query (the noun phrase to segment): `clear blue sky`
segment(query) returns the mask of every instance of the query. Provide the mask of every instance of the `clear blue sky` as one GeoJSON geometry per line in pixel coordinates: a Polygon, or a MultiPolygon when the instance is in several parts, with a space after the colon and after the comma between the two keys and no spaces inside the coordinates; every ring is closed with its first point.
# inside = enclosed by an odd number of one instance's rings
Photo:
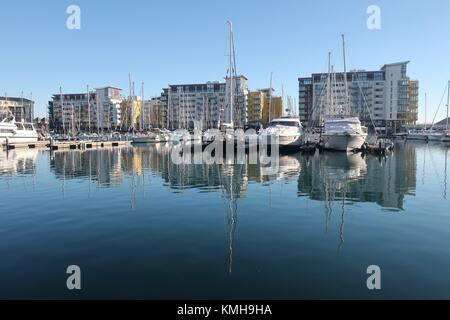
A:
{"type": "MultiPolygon", "coordinates": [[[[0,95],[6,92],[11,96],[20,96],[22,90],[27,97],[32,92],[36,102],[36,115],[45,116],[48,99],[62,87],[65,92],[83,92],[87,86],[98,87],[108,85],[119,86],[128,94],[128,72],[137,83],[145,82],[146,96],[156,95],[170,83],[200,82],[222,79],[226,74],[227,18],[234,22],[238,72],[248,76],[250,89],[269,86],[270,71],[274,73],[274,85],[279,93],[284,83],[285,93],[298,98],[297,78],[326,70],[327,51],[333,51],[337,68],[342,70],[340,40],[340,33],[346,33],[349,52],[349,67],[353,69],[377,69],[386,63],[410,60],[409,76],[421,82],[420,120],[424,118],[424,92],[429,96],[429,120],[436,109],[450,75],[450,44],[448,37],[450,30],[450,2],[446,0],[410,1],[403,0],[387,1],[383,0],[309,1],[300,0],[256,1],[252,0],[228,1],[198,0],[144,1],[130,0],[124,1],[78,0],[30,1],[14,0],[1,3],[0,34],[0,95]],[[381,7],[382,27],[381,31],[369,31],[366,26],[366,9],[371,3],[381,7]],[[81,31],[66,29],[66,7],[74,3],[81,7],[81,31]]],[[[446,117],[443,105],[438,119],[446,117]]]]}

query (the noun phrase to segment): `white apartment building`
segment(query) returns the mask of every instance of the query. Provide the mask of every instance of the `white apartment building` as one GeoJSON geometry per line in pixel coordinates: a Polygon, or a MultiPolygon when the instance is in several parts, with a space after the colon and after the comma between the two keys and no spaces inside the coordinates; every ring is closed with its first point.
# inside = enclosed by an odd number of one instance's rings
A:
{"type": "Polygon", "coordinates": [[[19,97],[0,97],[0,120],[1,120],[8,115],[13,114],[17,122],[18,121],[24,121],[29,123],[33,122],[34,116],[34,101],[25,98],[19,97]]]}
{"type": "MultiPolygon", "coordinates": [[[[210,82],[199,84],[189,84],[171,85],[162,92],[160,103],[159,118],[164,127],[171,129],[185,128],[190,130],[197,128],[204,130],[211,128],[218,128],[222,123],[231,123],[230,93],[231,87],[231,83],[228,78],[226,82],[210,82]]],[[[236,91],[234,95],[233,107],[234,111],[234,124],[239,126],[245,126],[247,119],[247,79],[243,75],[233,79],[233,86],[236,91]]]]}
{"type": "MultiPolygon", "coordinates": [[[[351,113],[359,116],[362,121],[367,125],[375,124],[378,130],[382,130],[386,127],[399,127],[404,125],[413,124],[417,121],[418,111],[418,81],[411,80],[407,75],[407,66],[409,62],[402,62],[391,64],[386,64],[378,71],[355,70],[347,73],[348,94],[351,113]]],[[[346,105],[345,81],[343,72],[331,75],[331,82],[327,73],[315,74],[308,78],[299,78],[299,113],[302,122],[317,125],[327,113],[334,113],[342,106],[346,105]],[[329,89],[327,83],[331,83],[329,89]]]]}
{"type": "Polygon", "coordinates": [[[248,101],[247,100],[249,91],[248,88],[248,79],[243,75],[235,77],[229,78],[228,76],[226,79],[226,84],[225,105],[222,122],[227,123],[233,123],[235,127],[245,127],[247,124],[248,115],[247,112],[248,101]],[[231,107],[231,90],[235,90],[235,94],[233,96],[233,113],[231,107]]]}
{"type": "Polygon", "coordinates": [[[100,128],[106,129],[108,130],[120,128],[122,124],[121,103],[122,103],[121,88],[107,87],[102,88],[96,89],[96,103],[98,108],[94,109],[99,112],[98,122],[100,128]]]}
{"type": "Polygon", "coordinates": [[[54,94],[49,104],[49,114],[50,124],[53,129],[59,132],[71,132],[103,130],[114,130],[120,128],[122,124],[121,104],[122,100],[120,93],[121,89],[113,87],[103,87],[87,93],[64,93],[54,94]]]}

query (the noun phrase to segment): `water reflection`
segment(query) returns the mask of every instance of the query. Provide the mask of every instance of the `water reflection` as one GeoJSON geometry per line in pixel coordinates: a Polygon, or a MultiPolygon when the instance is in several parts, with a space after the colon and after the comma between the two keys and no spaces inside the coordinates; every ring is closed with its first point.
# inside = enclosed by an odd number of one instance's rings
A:
{"type": "MultiPolygon", "coordinates": [[[[157,144],[151,146],[132,148],[118,148],[81,151],[57,151],[52,153],[50,159],[50,167],[57,179],[63,181],[62,192],[64,192],[65,181],[73,179],[89,179],[89,189],[93,181],[100,187],[114,188],[122,186],[127,179],[130,186],[130,202],[133,209],[136,205],[136,195],[140,190],[145,198],[145,180],[147,176],[160,177],[164,182],[163,186],[169,188],[175,193],[179,193],[186,189],[195,189],[201,192],[220,192],[227,203],[230,251],[230,271],[231,273],[233,241],[237,220],[238,200],[246,195],[249,183],[257,183],[270,188],[273,181],[284,181],[288,183],[297,183],[298,197],[308,197],[313,200],[323,202],[327,229],[336,205],[341,219],[340,232],[341,243],[344,243],[344,227],[346,206],[361,202],[375,203],[386,209],[403,210],[405,196],[414,195],[416,187],[417,165],[416,145],[404,145],[387,158],[365,157],[358,154],[334,153],[328,152],[307,156],[299,154],[281,155],[278,164],[275,168],[269,165],[251,164],[242,165],[218,164],[175,164],[171,159],[171,148],[169,144],[157,144]]],[[[37,151],[29,151],[22,154],[18,152],[10,155],[8,165],[15,167],[24,167],[33,170],[37,151]]]]}
{"type": "Polygon", "coordinates": [[[27,150],[10,150],[7,152],[0,152],[0,175],[3,176],[26,175],[31,175],[35,173],[36,167],[36,161],[38,154],[38,150],[34,149],[27,150]]]}
{"type": "Polygon", "coordinates": [[[413,195],[416,188],[416,175],[417,165],[415,149],[406,147],[385,158],[379,158],[371,156],[363,157],[359,154],[329,153],[317,154],[312,158],[302,160],[303,173],[299,180],[299,195],[309,197],[314,200],[329,202],[344,200],[352,202],[373,202],[385,208],[403,209],[405,195],[413,195]]]}
{"type": "MultiPolygon", "coordinates": [[[[34,150],[16,150],[0,153],[0,187],[10,184],[3,199],[14,215],[3,214],[5,230],[11,230],[7,240],[29,237],[30,243],[39,237],[29,233],[33,224],[41,226],[41,236],[50,235],[42,247],[44,251],[57,239],[73,238],[80,246],[74,245],[76,255],[96,256],[91,252],[99,252],[109,259],[110,248],[114,248],[128,260],[133,261],[139,270],[171,270],[155,275],[155,281],[169,279],[168,275],[185,272],[187,279],[203,278],[205,270],[222,274],[233,274],[233,280],[225,276],[224,282],[235,289],[236,280],[245,277],[259,283],[259,274],[281,274],[280,284],[297,280],[284,278],[281,271],[302,265],[306,273],[322,269],[327,275],[330,253],[345,247],[346,255],[332,261],[346,268],[348,260],[361,264],[360,254],[365,254],[367,246],[379,244],[380,235],[386,240],[381,248],[388,251],[384,264],[400,257],[398,246],[404,244],[404,257],[416,256],[416,261],[422,261],[421,252],[434,252],[448,232],[447,203],[440,200],[447,198],[447,175],[448,149],[438,146],[408,143],[400,146],[386,158],[327,152],[313,155],[291,154],[281,156],[277,168],[261,164],[204,164],[196,165],[172,163],[170,145],[162,144],[132,148],[120,148],[47,152],[34,150]],[[26,194],[21,188],[24,177],[33,177],[36,194],[26,194]],[[33,205],[48,205],[43,211],[23,203],[24,193],[33,205]],[[272,193],[270,188],[283,187],[283,194],[272,193]],[[68,196],[62,201],[59,191],[68,196]],[[300,246],[303,250],[289,251],[300,246]],[[79,211],[73,209],[80,202],[79,211]],[[313,259],[311,265],[304,262],[313,259]],[[354,213],[350,222],[349,213],[354,213]],[[324,235],[323,228],[330,233],[324,235]]],[[[60,254],[59,250],[46,252],[53,257],[60,254]]],[[[436,250],[435,257],[445,256],[441,250],[436,250]]],[[[166,288],[166,283],[160,283],[157,290],[166,288]]],[[[14,252],[5,246],[4,253],[14,252]]]]}
{"type": "MultiPolygon", "coordinates": [[[[55,151],[50,154],[50,169],[58,180],[63,181],[81,179],[95,183],[100,187],[114,188],[123,186],[125,182],[130,181],[132,192],[137,188],[145,186],[145,179],[149,176],[162,178],[164,186],[177,193],[185,189],[195,189],[201,192],[222,192],[226,198],[232,200],[245,196],[250,183],[257,183],[268,187],[272,181],[297,182],[298,197],[308,197],[313,200],[331,202],[344,200],[349,203],[358,202],[373,202],[384,208],[403,209],[405,196],[415,194],[417,180],[417,148],[413,145],[405,145],[388,157],[381,159],[373,156],[363,157],[358,154],[332,153],[318,153],[313,156],[307,156],[299,154],[281,155],[278,165],[274,168],[269,165],[257,164],[234,165],[228,164],[176,164],[171,161],[170,144],[158,144],[146,147],[130,148],[116,148],[81,151],[55,151]]],[[[26,175],[35,174],[37,157],[40,151],[34,150],[11,150],[13,151],[0,153],[0,175],[26,175]]],[[[428,161],[435,163],[432,152],[428,161]]],[[[442,177],[444,169],[439,169],[437,173],[442,177]]]]}

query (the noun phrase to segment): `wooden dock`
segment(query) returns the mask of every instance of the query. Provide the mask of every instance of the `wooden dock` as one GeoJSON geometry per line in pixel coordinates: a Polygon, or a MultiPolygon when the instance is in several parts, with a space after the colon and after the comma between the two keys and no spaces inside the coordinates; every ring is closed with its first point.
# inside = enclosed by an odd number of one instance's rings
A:
{"type": "Polygon", "coordinates": [[[130,146],[132,141],[57,141],[37,141],[39,142],[27,143],[15,143],[7,144],[6,147],[7,150],[16,149],[36,149],[59,150],[82,150],[98,148],[107,148],[125,146],[130,146]]]}

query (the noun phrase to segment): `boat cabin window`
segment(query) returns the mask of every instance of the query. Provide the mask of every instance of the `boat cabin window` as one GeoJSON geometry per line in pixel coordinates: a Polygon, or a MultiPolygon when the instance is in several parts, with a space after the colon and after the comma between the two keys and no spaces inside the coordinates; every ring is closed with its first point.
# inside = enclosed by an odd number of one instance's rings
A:
{"type": "Polygon", "coordinates": [[[278,126],[298,127],[300,127],[299,123],[298,122],[284,121],[272,121],[269,126],[271,127],[278,126]]]}
{"type": "Polygon", "coordinates": [[[17,130],[24,130],[24,125],[23,124],[18,122],[17,124],[16,122],[17,130]]]}
{"type": "Polygon", "coordinates": [[[351,129],[356,131],[360,131],[361,129],[361,125],[356,123],[346,122],[335,122],[331,123],[326,123],[325,126],[325,130],[328,131],[338,131],[342,130],[351,129]]]}

